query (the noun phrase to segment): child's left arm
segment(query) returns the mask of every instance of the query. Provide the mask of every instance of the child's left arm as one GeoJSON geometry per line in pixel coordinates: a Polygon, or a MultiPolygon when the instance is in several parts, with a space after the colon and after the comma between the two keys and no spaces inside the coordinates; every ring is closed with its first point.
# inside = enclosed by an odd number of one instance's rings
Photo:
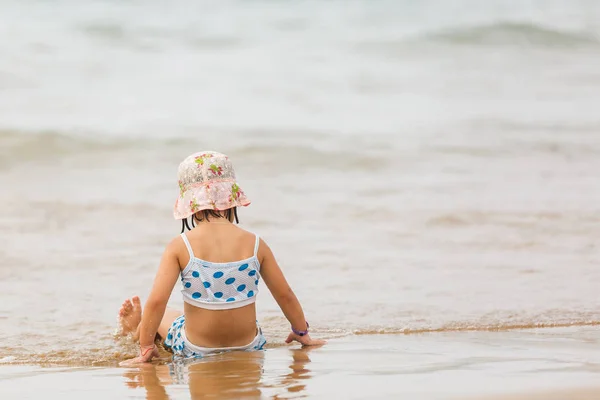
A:
{"type": "Polygon", "coordinates": [[[158,356],[158,352],[154,343],[155,337],[166,308],[169,299],[174,286],[178,279],[180,272],[179,262],[176,251],[176,242],[174,239],[166,248],[163,254],[159,268],[155,278],[151,292],[145,304],[142,315],[139,332],[140,354],[141,355],[124,363],[128,364],[144,362],[148,362],[154,357],[158,356]]]}

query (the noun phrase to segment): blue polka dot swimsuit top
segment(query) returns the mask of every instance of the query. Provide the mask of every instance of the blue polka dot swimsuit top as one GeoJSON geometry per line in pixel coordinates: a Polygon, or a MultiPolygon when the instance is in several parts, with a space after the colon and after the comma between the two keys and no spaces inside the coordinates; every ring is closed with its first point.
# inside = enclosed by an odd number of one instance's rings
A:
{"type": "Polygon", "coordinates": [[[225,263],[215,263],[205,261],[194,256],[193,251],[185,233],[181,233],[181,236],[189,252],[190,260],[187,265],[181,273],[181,278],[183,286],[182,293],[184,301],[195,306],[206,309],[229,309],[242,307],[255,302],[258,291],[260,265],[257,256],[259,241],[257,234],[253,256],[244,260],[225,263]]]}

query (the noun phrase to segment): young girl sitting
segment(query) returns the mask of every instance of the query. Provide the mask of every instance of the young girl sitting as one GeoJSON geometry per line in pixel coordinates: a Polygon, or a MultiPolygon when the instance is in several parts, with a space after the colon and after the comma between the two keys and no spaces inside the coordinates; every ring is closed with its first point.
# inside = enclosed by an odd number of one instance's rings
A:
{"type": "Polygon", "coordinates": [[[140,356],[121,363],[125,365],[147,362],[159,355],[155,342],[157,335],[164,341],[164,345],[179,358],[200,357],[212,353],[235,350],[250,351],[262,349],[266,341],[257,322],[255,305],[261,276],[291,325],[291,332],[285,342],[297,341],[306,346],[323,344],[325,341],[312,339],[308,332],[309,327],[300,304],[285,278],[268,245],[256,235],[238,227],[237,206],[248,206],[250,202],[236,182],[234,169],[228,157],[218,152],[201,152],[189,156],[180,164],[178,172],[180,193],[174,208],[174,217],[182,220],[182,233],[170,242],[165,249],[153,286],[142,313],[140,299],[136,296],[124,302],[119,313],[123,335],[132,333],[135,340],[139,340],[140,356]],[[179,276],[183,287],[184,312],[166,308],[168,300],[179,276]]]}

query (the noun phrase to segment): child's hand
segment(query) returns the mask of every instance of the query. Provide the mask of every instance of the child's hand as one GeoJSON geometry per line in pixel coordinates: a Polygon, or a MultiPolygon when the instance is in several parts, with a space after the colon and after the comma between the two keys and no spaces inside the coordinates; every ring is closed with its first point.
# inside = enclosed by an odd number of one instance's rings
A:
{"type": "Polygon", "coordinates": [[[289,344],[293,341],[296,341],[300,343],[304,346],[314,346],[323,345],[327,342],[324,340],[316,339],[312,339],[309,334],[304,335],[302,336],[298,335],[293,332],[291,332],[285,342],[289,344]]]}
{"type": "Polygon", "coordinates": [[[142,363],[146,363],[151,361],[155,357],[159,357],[159,353],[157,348],[154,344],[151,346],[140,348],[140,356],[119,363],[119,366],[130,366],[142,363]]]}

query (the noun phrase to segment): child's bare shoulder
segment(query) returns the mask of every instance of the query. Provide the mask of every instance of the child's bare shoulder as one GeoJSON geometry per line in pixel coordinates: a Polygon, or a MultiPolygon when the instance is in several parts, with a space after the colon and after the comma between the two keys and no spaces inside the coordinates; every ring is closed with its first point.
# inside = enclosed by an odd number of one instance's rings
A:
{"type": "Polygon", "coordinates": [[[177,235],[170,240],[166,245],[163,253],[163,257],[174,257],[178,259],[182,252],[187,252],[186,246],[180,235],[177,235]]]}

